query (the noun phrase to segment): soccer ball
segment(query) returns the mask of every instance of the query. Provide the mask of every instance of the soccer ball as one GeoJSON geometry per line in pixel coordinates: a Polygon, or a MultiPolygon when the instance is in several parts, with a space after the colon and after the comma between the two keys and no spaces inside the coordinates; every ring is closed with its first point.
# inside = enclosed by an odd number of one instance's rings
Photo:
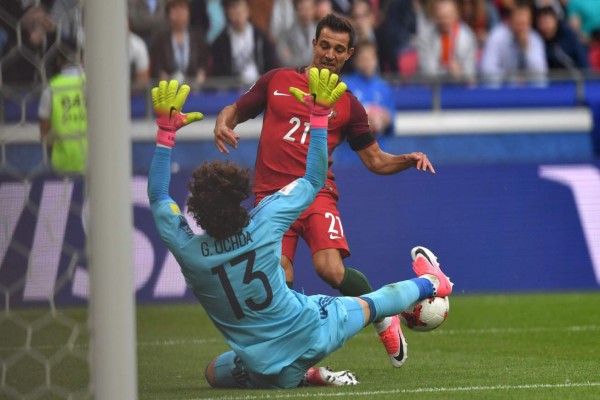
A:
{"type": "Polygon", "coordinates": [[[430,297],[420,301],[418,301],[410,305],[405,311],[401,312],[400,317],[405,326],[415,331],[423,332],[432,330],[440,326],[447,318],[449,311],[449,301],[447,297],[430,297]]]}

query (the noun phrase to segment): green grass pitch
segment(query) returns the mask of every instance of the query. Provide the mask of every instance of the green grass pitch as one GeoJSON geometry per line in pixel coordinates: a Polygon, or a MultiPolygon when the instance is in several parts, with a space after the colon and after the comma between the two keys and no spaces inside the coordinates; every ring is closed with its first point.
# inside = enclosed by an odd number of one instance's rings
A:
{"type": "Polygon", "coordinates": [[[306,388],[283,391],[216,390],[208,388],[203,376],[203,368],[212,357],[228,348],[199,306],[138,307],[138,339],[139,387],[140,399],[220,399],[307,398],[396,399],[400,398],[423,399],[600,399],[600,293],[563,294],[452,296],[448,320],[435,331],[423,333],[409,331],[405,328],[410,356],[403,368],[392,368],[373,328],[368,326],[342,348],[321,363],[336,369],[350,369],[357,374],[361,382],[359,386],[347,388],[306,388]]]}
{"type": "MultiPolygon", "coordinates": [[[[432,332],[420,333],[405,329],[410,357],[402,369],[393,369],[373,328],[368,327],[322,363],[336,369],[349,369],[355,372],[361,381],[360,386],[341,388],[305,388],[277,391],[237,390],[218,390],[209,388],[203,376],[204,367],[214,356],[229,349],[198,304],[172,304],[156,306],[139,306],[137,310],[139,398],[168,400],[189,399],[369,399],[531,399],[600,399],[600,292],[587,293],[549,293],[529,294],[457,295],[451,297],[450,317],[441,327],[432,332]]],[[[17,339],[18,328],[4,319],[0,324],[0,359],[9,359],[25,338],[17,339]]],[[[75,363],[69,370],[53,372],[53,378],[65,387],[86,387],[87,379],[84,367],[75,363]]],[[[25,391],[33,385],[34,369],[21,362],[7,370],[6,383],[21,387],[25,391]]],[[[51,349],[54,333],[52,329],[46,331],[43,338],[31,340],[33,347],[39,346],[42,352],[51,349]]],[[[85,320],[85,311],[72,309],[65,312],[76,319],[85,320]]],[[[18,310],[19,314],[32,315],[38,312],[18,310]]],[[[76,346],[87,347],[85,340],[79,340],[76,346]]]]}

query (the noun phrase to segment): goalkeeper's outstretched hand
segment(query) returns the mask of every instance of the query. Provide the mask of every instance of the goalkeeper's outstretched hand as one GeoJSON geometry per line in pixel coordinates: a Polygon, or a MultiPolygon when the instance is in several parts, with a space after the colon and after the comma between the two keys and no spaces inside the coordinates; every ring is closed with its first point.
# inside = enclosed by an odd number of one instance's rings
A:
{"type": "Polygon", "coordinates": [[[151,92],[152,97],[152,101],[158,127],[157,138],[157,143],[171,148],[174,144],[175,140],[176,131],[180,128],[196,121],[203,119],[203,114],[199,112],[192,112],[185,114],[181,112],[183,106],[190,91],[190,87],[184,84],[179,88],[179,82],[175,80],[168,81],[160,81],[158,87],[154,87],[151,92]]]}
{"type": "Polygon", "coordinates": [[[314,67],[309,69],[309,94],[295,87],[290,87],[289,90],[292,95],[302,103],[307,105],[311,114],[321,116],[328,115],[332,106],[338,101],[347,88],[346,84],[342,82],[338,82],[339,76],[325,68],[320,70],[314,67]]]}

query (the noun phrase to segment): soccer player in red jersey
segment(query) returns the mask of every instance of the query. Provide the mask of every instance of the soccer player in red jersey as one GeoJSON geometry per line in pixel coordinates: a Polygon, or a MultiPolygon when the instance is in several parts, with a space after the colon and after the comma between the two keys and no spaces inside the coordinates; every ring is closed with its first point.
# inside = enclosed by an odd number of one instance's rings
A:
{"type": "MultiPolygon", "coordinates": [[[[221,152],[229,153],[228,145],[235,149],[240,138],[233,130],[237,125],[264,112],[262,128],[254,172],[254,184],[255,204],[305,173],[310,128],[308,111],[290,95],[287,89],[292,86],[308,91],[307,67],[274,69],[265,74],[243,95],[234,103],[224,108],[218,115],[214,132],[216,148],[221,152]]],[[[372,288],[364,274],[355,269],[344,266],[342,259],[350,255],[337,206],[338,194],[333,174],[329,168],[326,183],[311,206],[299,217],[284,237],[282,245],[282,264],[289,287],[293,281],[293,260],[299,236],[303,238],[310,248],[316,272],[325,281],[345,296],[358,296],[371,292],[372,288]]],[[[420,152],[400,155],[393,155],[382,151],[370,130],[365,109],[353,95],[346,92],[334,106],[329,118],[328,139],[329,167],[333,150],[346,139],[366,167],[374,173],[384,175],[397,173],[413,167],[423,171],[436,172],[426,155],[420,152]]],[[[354,30],[351,24],[343,18],[330,14],[319,21],[313,41],[313,59],[310,67],[325,68],[338,74],[343,66],[353,53],[354,30]]],[[[398,368],[406,361],[407,348],[398,317],[386,317],[374,324],[393,365],[398,368]]]]}

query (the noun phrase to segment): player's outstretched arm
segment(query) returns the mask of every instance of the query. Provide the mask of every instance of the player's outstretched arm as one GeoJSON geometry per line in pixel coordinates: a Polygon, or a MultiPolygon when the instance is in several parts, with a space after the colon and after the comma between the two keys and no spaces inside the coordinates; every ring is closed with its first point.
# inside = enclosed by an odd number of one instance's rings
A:
{"type": "Polygon", "coordinates": [[[347,89],[346,84],[342,82],[338,82],[338,75],[332,73],[327,69],[318,70],[316,67],[309,70],[309,94],[295,87],[290,87],[290,92],[297,100],[306,105],[310,112],[310,140],[307,158],[305,178],[310,182],[318,192],[325,182],[327,171],[327,135],[328,119],[331,112],[331,109],[347,89]]]}
{"type": "Polygon", "coordinates": [[[428,171],[435,174],[435,170],[427,155],[421,152],[415,152],[406,154],[396,155],[390,154],[382,151],[376,141],[373,144],[364,149],[357,151],[358,156],[366,167],[372,172],[382,175],[387,175],[394,174],[412,168],[423,171],[428,171]]]}
{"type": "Polygon", "coordinates": [[[157,231],[162,239],[176,256],[181,246],[182,236],[178,234],[182,221],[180,209],[174,200],[169,196],[169,189],[171,173],[171,155],[178,129],[191,123],[202,119],[203,115],[198,112],[182,113],[182,109],[190,91],[190,87],[186,85],[179,86],[178,81],[172,80],[169,82],[161,81],[158,86],[152,89],[152,101],[158,127],[156,136],[157,144],[154,151],[148,179],[148,194],[151,210],[157,231]]]}

